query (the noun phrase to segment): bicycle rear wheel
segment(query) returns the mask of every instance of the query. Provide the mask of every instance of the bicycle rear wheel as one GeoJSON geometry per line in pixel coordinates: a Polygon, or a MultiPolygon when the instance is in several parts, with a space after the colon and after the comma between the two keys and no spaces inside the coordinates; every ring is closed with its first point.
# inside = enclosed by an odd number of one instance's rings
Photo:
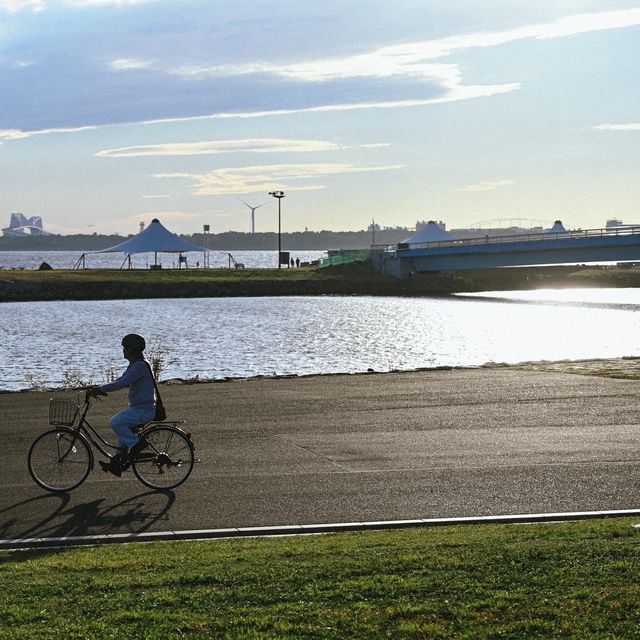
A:
{"type": "Polygon", "coordinates": [[[143,484],[153,489],[168,490],[176,487],[185,482],[193,470],[194,462],[194,451],[192,442],[181,429],[168,425],[155,425],[142,432],[139,437],[146,439],[148,446],[133,460],[132,467],[135,475],[143,484]]]}
{"type": "Polygon", "coordinates": [[[76,488],[86,480],[92,465],[92,454],[89,445],[84,437],[70,429],[63,427],[58,427],[41,434],[32,444],[28,453],[28,469],[34,481],[45,490],[53,492],[65,492],[76,488]]]}

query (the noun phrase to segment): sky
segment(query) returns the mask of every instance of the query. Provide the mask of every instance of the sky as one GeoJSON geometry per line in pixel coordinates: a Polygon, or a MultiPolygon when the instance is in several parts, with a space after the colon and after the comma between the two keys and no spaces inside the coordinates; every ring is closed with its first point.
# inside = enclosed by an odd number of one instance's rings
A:
{"type": "Polygon", "coordinates": [[[374,222],[382,227],[413,227],[418,220],[442,220],[449,229],[473,226],[550,225],[558,218],[570,229],[602,228],[611,217],[640,225],[640,1],[611,0],[326,0],[316,3],[274,0],[0,0],[0,226],[8,226],[11,212],[43,217],[45,229],[58,233],[133,233],[155,217],[177,233],[241,231],[251,231],[250,206],[256,206],[256,232],[278,231],[278,203],[268,192],[282,189],[281,231],[360,230],[374,222]]]}

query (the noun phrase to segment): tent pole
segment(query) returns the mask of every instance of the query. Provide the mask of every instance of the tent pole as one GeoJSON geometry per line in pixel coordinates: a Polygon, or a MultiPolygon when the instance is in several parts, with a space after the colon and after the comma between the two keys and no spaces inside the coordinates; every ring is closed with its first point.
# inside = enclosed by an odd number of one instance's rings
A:
{"type": "Polygon", "coordinates": [[[83,253],[73,266],[73,269],[80,269],[82,264],[82,266],[83,270],[85,267],[85,254],[83,253]]]}

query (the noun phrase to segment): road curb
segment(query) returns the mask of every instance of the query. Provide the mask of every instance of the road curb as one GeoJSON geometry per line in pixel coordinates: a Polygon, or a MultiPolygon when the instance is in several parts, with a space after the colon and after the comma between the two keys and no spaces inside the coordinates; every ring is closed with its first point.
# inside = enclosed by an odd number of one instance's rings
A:
{"type": "Polygon", "coordinates": [[[245,527],[210,529],[131,533],[100,534],[96,535],[12,539],[0,540],[0,550],[38,549],[89,546],[108,544],[164,541],[222,539],[246,537],[259,537],[301,535],[425,527],[491,524],[530,524],[550,522],[562,522],[619,517],[640,516],[640,509],[621,510],[502,515],[490,516],[420,519],[385,521],[352,522],[298,525],[245,527]]]}

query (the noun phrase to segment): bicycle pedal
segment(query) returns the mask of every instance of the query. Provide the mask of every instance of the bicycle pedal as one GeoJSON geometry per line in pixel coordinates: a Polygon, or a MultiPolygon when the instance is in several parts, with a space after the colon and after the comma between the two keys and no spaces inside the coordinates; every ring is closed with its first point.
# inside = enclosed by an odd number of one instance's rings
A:
{"type": "Polygon", "coordinates": [[[122,468],[118,465],[113,463],[113,461],[107,462],[100,460],[99,463],[102,469],[106,473],[111,473],[117,477],[121,477],[122,468]]]}

